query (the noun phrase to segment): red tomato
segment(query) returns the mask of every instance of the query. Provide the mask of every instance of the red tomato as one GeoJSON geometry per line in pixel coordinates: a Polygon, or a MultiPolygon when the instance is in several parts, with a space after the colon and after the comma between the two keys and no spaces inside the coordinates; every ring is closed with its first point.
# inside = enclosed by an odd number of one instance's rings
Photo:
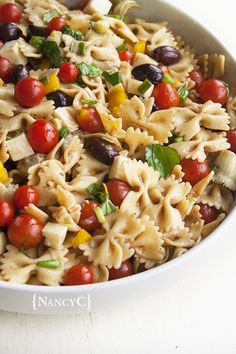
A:
{"type": "Polygon", "coordinates": [[[61,81],[68,83],[70,83],[76,80],[78,75],[78,71],[75,65],[76,64],[74,64],[70,62],[66,62],[62,64],[61,63],[59,70],[59,77],[61,81]]]}
{"type": "Polygon", "coordinates": [[[102,132],[105,130],[104,129],[100,115],[98,113],[95,108],[91,107],[87,107],[79,110],[77,114],[77,120],[80,127],[82,129],[87,132],[92,133],[97,133],[102,132]]]}
{"type": "Polygon", "coordinates": [[[53,31],[61,31],[66,24],[66,20],[64,18],[60,17],[56,17],[52,19],[48,24],[48,32],[51,33],[53,31]]]}
{"type": "Polygon", "coordinates": [[[155,102],[159,109],[167,109],[169,108],[178,106],[179,102],[179,95],[177,91],[172,85],[165,83],[161,83],[157,85],[156,85],[153,91],[152,95],[155,99],[155,102]]]}
{"type": "Polygon", "coordinates": [[[80,219],[79,222],[79,226],[88,232],[92,233],[101,227],[101,225],[98,220],[96,215],[94,209],[99,206],[99,203],[95,201],[86,201],[82,206],[80,219]]]}
{"type": "Polygon", "coordinates": [[[76,5],[76,9],[81,10],[82,10],[86,7],[90,0],[79,0],[79,3],[76,5]]]}
{"type": "Polygon", "coordinates": [[[194,70],[189,73],[189,75],[190,79],[195,82],[195,86],[193,87],[197,90],[195,91],[199,91],[200,87],[204,81],[205,79],[204,80],[204,76],[200,71],[194,70]]]}
{"type": "Polygon", "coordinates": [[[3,83],[8,83],[12,80],[11,79],[13,68],[12,64],[5,58],[1,57],[0,58],[0,78],[5,82],[3,83]]]}
{"type": "Polygon", "coordinates": [[[118,53],[121,61],[125,61],[132,65],[134,61],[134,54],[128,51],[119,51],[118,53]]]}
{"type": "Polygon", "coordinates": [[[226,134],[227,139],[230,145],[231,145],[230,150],[235,153],[236,153],[236,129],[233,129],[229,130],[226,134]]]}
{"type": "Polygon", "coordinates": [[[118,269],[112,268],[109,271],[109,280],[113,280],[126,277],[134,274],[134,269],[132,264],[130,260],[129,259],[125,261],[124,261],[118,269]]]}
{"type": "Polygon", "coordinates": [[[18,81],[15,87],[15,98],[18,103],[23,107],[28,108],[38,105],[42,100],[44,98],[45,92],[44,85],[39,81],[35,79],[28,77],[24,78],[23,78],[18,81]]]}
{"type": "Polygon", "coordinates": [[[84,264],[79,264],[70,268],[67,272],[65,279],[65,285],[69,286],[74,285],[81,285],[90,284],[94,282],[94,278],[92,269],[88,266],[84,264]]]}
{"type": "Polygon", "coordinates": [[[38,246],[41,241],[43,236],[42,233],[43,226],[41,222],[34,217],[30,215],[26,214],[21,214],[13,219],[13,221],[9,224],[8,229],[8,237],[10,242],[17,248],[22,246],[26,249],[32,248],[38,246]]]}
{"type": "Polygon", "coordinates": [[[11,23],[16,23],[20,21],[21,20],[22,12],[20,8],[16,5],[12,3],[4,3],[0,8],[0,22],[11,23]]]}
{"type": "Polygon", "coordinates": [[[218,218],[219,212],[216,208],[212,206],[212,207],[206,204],[201,204],[201,203],[199,204],[200,208],[200,213],[202,216],[203,221],[204,219],[205,224],[211,223],[212,222],[218,218]]]}
{"type": "Polygon", "coordinates": [[[107,184],[107,187],[109,194],[110,199],[114,205],[120,207],[124,199],[129,192],[130,192],[131,188],[129,184],[121,180],[116,179],[112,179],[114,180],[110,180],[107,184]]]}
{"type": "Polygon", "coordinates": [[[35,151],[39,153],[47,153],[49,152],[55,147],[59,140],[59,134],[57,129],[52,123],[47,120],[42,119],[38,119],[29,127],[28,131],[27,138],[30,144],[35,151]]]}
{"type": "Polygon", "coordinates": [[[4,227],[8,226],[13,219],[14,217],[14,208],[12,204],[10,202],[3,200],[0,199],[0,227],[4,227]]]}
{"type": "Polygon", "coordinates": [[[31,186],[25,185],[20,187],[19,187],[14,194],[13,201],[15,207],[19,209],[23,209],[24,207],[29,205],[31,203],[35,205],[37,205],[39,199],[39,195],[37,190],[33,187],[31,186]]]}
{"type": "Polygon", "coordinates": [[[185,175],[184,175],[183,179],[185,182],[189,182],[192,186],[196,184],[210,173],[210,169],[208,164],[207,161],[201,162],[196,161],[198,160],[187,159],[183,159],[181,162],[182,169],[185,175]]]}
{"type": "Polygon", "coordinates": [[[213,79],[211,79],[204,82],[203,83],[200,88],[199,91],[201,102],[204,103],[210,100],[216,103],[221,103],[219,104],[224,105],[226,104],[228,95],[226,86],[222,81],[213,79]]]}

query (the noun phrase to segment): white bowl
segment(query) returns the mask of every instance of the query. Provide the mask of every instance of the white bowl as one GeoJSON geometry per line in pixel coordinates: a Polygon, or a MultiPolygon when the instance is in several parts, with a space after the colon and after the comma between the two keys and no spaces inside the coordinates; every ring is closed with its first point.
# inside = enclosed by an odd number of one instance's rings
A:
{"type": "MultiPolygon", "coordinates": [[[[151,270],[126,278],[114,281],[96,284],[82,286],[64,287],[55,287],[24,285],[18,285],[0,281],[0,309],[9,311],[38,314],[65,314],[83,312],[89,311],[91,309],[96,310],[114,305],[123,301],[126,302],[154,291],[171,281],[176,280],[178,272],[183,271],[187,261],[191,262],[200,252],[209,247],[211,243],[232,227],[233,217],[236,216],[236,210],[234,208],[224,222],[207,238],[197,246],[178,258],[151,270]]],[[[198,53],[221,53],[225,55],[227,60],[225,79],[229,84],[233,84],[232,80],[233,76],[232,73],[236,71],[236,63],[228,52],[209,31],[198,24],[195,20],[174,7],[160,0],[140,0],[139,3],[143,6],[141,11],[134,11],[133,14],[151,21],[163,20],[167,20],[171,28],[185,39],[188,44],[197,49],[198,53]]]]}

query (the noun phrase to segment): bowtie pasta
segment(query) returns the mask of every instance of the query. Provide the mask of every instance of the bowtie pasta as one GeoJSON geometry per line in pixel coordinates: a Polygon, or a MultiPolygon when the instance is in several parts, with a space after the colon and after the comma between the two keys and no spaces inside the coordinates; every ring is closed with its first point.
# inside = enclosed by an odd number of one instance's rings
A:
{"type": "Polygon", "coordinates": [[[131,7],[139,7],[135,1],[84,0],[78,2],[78,9],[68,9],[61,0],[19,0],[9,3],[0,0],[0,280],[22,284],[53,285],[80,285],[117,279],[156,267],[188,251],[211,233],[229,213],[233,203],[233,193],[236,189],[236,90],[224,83],[225,56],[216,54],[196,55],[195,50],[188,47],[180,37],[171,32],[166,22],[149,23],[142,19],[131,19],[126,15],[131,7]]]}

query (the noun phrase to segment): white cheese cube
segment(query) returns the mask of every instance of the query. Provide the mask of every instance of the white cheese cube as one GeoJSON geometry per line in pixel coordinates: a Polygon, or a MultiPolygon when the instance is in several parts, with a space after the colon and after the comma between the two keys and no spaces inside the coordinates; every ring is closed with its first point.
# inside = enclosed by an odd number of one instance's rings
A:
{"type": "Polygon", "coordinates": [[[34,152],[26,137],[24,133],[23,133],[18,136],[17,137],[7,141],[7,147],[10,155],[13,161],[18,161],[26,157],[30,156],[34,154],[34,152]]]}
{"type": "Polygon", "coordinates": [[[90,0],[90,1],[86,7],[85,6],[84,12],[90,14],[99,13],[103,15],[104,15],[108,14],[112,6],[112,3],[108,0],[90,0]]]}
{"type": "Polygon", "coordinates": [[[44,227],[42,231],[43,235],[45,238],[45,244],[50,247],[57,249],[60,249],[62,246],[66,236],[67,232],[67,227],[64,226],[57,223],[48,222],[44,227]]]}

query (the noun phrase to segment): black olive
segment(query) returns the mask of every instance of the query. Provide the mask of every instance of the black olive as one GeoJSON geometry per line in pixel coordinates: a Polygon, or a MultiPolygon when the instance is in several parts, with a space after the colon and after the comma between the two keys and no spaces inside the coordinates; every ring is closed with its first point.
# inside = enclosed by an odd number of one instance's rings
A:
{"type": "Polygon", "coordinates": [[[179,62],[181,58],[181,54],[179,50],[171,46],[160,46],[154,50],[154,58],[157,62],[167,66],[173,65],[179,62]]]}
{"type": "Polygon", "coordinates": [[[48,100],[53,100],[56,108],[60,107],[71,106],[73,102],[73,98],[71,96],[67,95],[61,91],[58,90],[58,91],[53,92],[49,94],[46,96],[48,100]]]}
{"type": "Polygon", "coordinates": [[[12,81],[15,85],[20,79],[25,78],[29,76],[29,72],[27,67],[21,64],[17,65],[16,65],[13,70],[12,75],[12,81]]]}
{"type": "Polygon", "coordinates": [[[18,38],[23,36],[23,34],[20,28],[18,28],[15,24],[9,23],[0,23],[0,40],[4,42],[6,42],[18,39],[18,38]]]}
{"type": "Polygon", "coordinates": [[[133,76],[138,80],[140,81],[144,81],[146,79],[150,81],[151,83],[155,84],[160,83],[163,77],[163,71],[158,67],[152,64],[144,64],[134,68],[132,71],[133,76]]]}
{"type": "Polygon", "coordinates": [[[35,25],[30,24],[28,28],[28,39],[29,39],[33,36],[40,36],[45,38],[48,37],[48,33],[46,28],[39,27],[33,26],[35,25]]]}
{"type": "Polygon", "coordinates": [[[92,155],[97,159],[107,165],[111,165],[112,164],[115,157],[119,155],[120,151],[118,147],[114,144],[102,138],[94,136],[91,136],[85,139],[85,148],[89,150],[92,155]]]}

